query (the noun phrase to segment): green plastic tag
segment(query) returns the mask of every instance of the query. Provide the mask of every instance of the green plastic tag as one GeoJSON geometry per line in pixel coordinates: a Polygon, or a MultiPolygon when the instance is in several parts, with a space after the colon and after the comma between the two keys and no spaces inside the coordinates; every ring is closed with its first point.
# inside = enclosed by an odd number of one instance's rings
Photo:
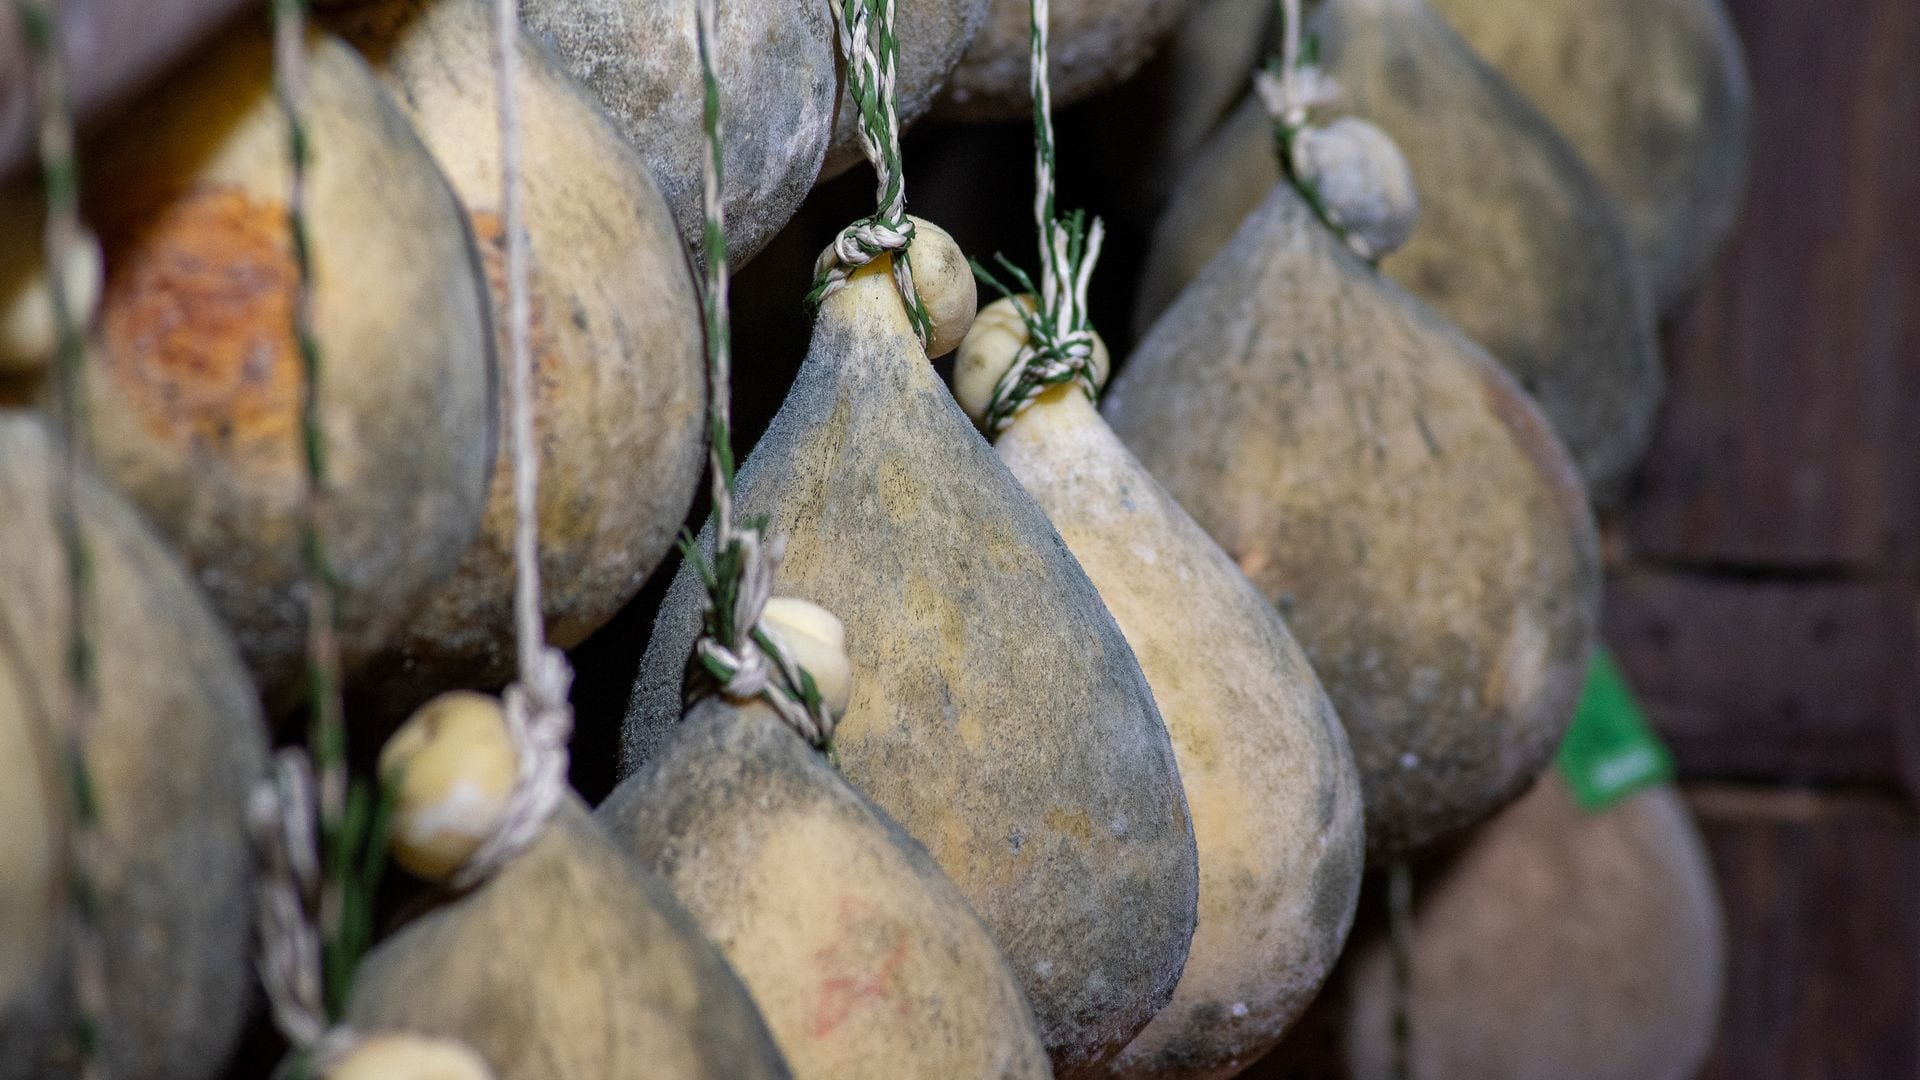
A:
{"type": "Polygon", "coordinates": [[[1672,755],[1652,731],[1612,655],[1603,647],[1594,650],[1585,687],[1574,719],[1557,755],[1557,763],[1582,808],[1597,812],[1643,787],[1671,780],[1675,772],[1672,755]]]}

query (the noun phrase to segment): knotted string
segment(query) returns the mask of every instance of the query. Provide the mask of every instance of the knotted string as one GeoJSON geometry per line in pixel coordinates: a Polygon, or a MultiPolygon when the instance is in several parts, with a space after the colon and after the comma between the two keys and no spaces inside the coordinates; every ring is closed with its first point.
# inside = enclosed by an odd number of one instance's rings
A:
{"type": "Polygon", "coordinates": [[[568,747],[574,720],[568,697],[573,675],[564,653],[546,643],[538,545],[539,454],[535,429],[535,396],[531,342],[530,251],[525,224],[521,129],[517,91],[519,72],[517,0],[494,0],[493,55],[496,79],[503,229],[505,234],[508,353],[507,389],[515,521],[513,542],[515,573],[514,616],[519,679],[503,692],[504,718],[516,754],[517,774],[497,825],[449,879],[456,889],[475,885],[517,856],[540,835],[567,791],[568,747]]]}
{"type": "Polygon", "coordinates": [[[1392,193],[1397,185],[1411,186],[1403,157],[1378,127],[1349,117],[1320,129],[1311,124],[1311,112],[1336,101],[1341,90],[1308,53],[1317,52],[1311,41],[1304,44],[1300,0],[1280,0],[1281,46],[1279,55],[1255,75],[1256,90],[1272,120],[1282,171],[1319,218],[1357,254],[1374,264],[1405,242],[1417,214],[1416,201],[1409,195],[1397,201],[1392,193]],[[1353,155],[1370,139],[1375,159],[1356,168],[1353,155]],[[1329,148],[1338,148],[1328,162],[1329,148]]]}
{"type": "Polygon", "coordinates": [[[247,813],[258,865],[257,966],[276,1021],[295,1049],[281,1071],[311,1075],[353,1047],[356,1035],[330,1022],[343,1006],[354,967],[371,941],[372,897],[385,861],[386,801],[349,778],[337,632],[338,586],[325,543],[330,509],[330,482],[322,410],[324,366],[313,320],[313,263],[306,211],[306,188],[311,149],[306,121],[306,0],[272,0],[275,93],[287,130],[287,222],[295,268],[291,328],[302,375],[299,433],[305,482],[301,543],[307,609],[308,747],[281,750],[272,774],[255,787],[247,813]]]}
{"type": "MultiPolygon", "coordinates": [[[[764,519],[736,523],[733,502],[735,465],[731,441],[729,293],[724,213],[721,198],[723,170],[719,89],[710,48],[716,36],[715,0],[698,0],[696,41],[704,88],[703,113],[706,148],[704,179],[706,273],[702,293],[709,381],[710,477],[715,524],[713,557],[710,561],[691,538],[683,535],[680,546],[706,588],[702,635],[695,647],[694,662],[725,696],[737,700],[761,699],[810,744],[830,753],[834,722],[811,677],[759,623],[771,594],[782,545],[764,540],[764,519]]],[[[887,114],[891,117],[891,29],[884,36],[888,61],[884,69],[887,114]]],[[[877,125],[862,120],[862,141],[873,158],[877,125]]],[[[912,296],[910,275],[902,280],[903,296],[912,296]]],[[[843,23],[841,27],[843,49],[850,48],[843,23]]],[[[882,170],[883,207],[888,174],[882,170]]],[[[895,270],[906,266],[903,249],[895,270]]],[[[699,686],[699,680],[689,680],[690,694],[699,686]]],[[[897,138],[890,144],[897,164],[897,138]]]]}
{"type": "Polygon", "coordinates": [[[247,809],[247,821],[256,854],[256,918],[259,940],[256,964],[276,1024],[294,1050],[278,1074],[317,1076],[359,1044],[361,1036],[349,1027],[331,1023],[324,977],[324,951],[317,925],[324,883],[314,811],[317,801],[311,758],[299,748],[286,748],[277,754],[269,777],[253,790],[247,809]]]}
{"type": "Polygon", "coordinates": [[[99,705],[92,556],[79,509],[80,478],[91,452],[91,428],[81,324],[87,313],[77,311],[69,289],[71,268],[90,239],[80,219],[72,114],[58,25],[46,0],[16,0],[15,7],[34,77],[39,126],[38,146],[46,209],[42,252],[56,335],[53,375],[59,440],[52,479],[55,524],[65,562],[69,616],[66,662],[70,702],[62,739],[68,810],[65,868],[76,903],[68,937],[79,1073],[86,1080],[102,1080],[106,1075],[102,1041],[108,1005],[107,976],[102,937],[98,870],[103,842],[98,804],[86,748],[99,705]]]}
{"type": "MultiPolygon", "coordinates": [[[[1027,329],[1027,339],[995,387],[982,422],[988,438],[994,438],[1051,386],[1075,383],[1092,399],[1101,391],[1092,361],[1096,341],[1089,319],[1086,291],[1104,239],[1104,227],[1096,218],[1088,228],[1081,210],[1061,218],[1056,214],[1054,169],[1056,156],[1052,124],[1048,51],[1049,0],[1030,0],[1030,88],[1034,105],[1035,143],[1035,211],[1041,266],[1039,289],[1026,274],[1002,255],[995,258],[1025,293],[1038,294],[1036,309],[1016,301],[1015,308],[1027,329]]],[[[975,274],[1006,296],[1015,292],[976,262],[975,274]]]]}
{"type": "Polygon", "coordinates": [[[854,270],[890,252],[894,279],[915,333],[924,348],[931,321],[913,283],[910,253],[915,228],[904,209],[904,177],[896,100],[898,45],[894,30],[894,0],[828,0],[845,69],[848,92],[858,110],[856,129],[864,153],[876,171],[878,186],[876,212],[845,227],[816,261],[814,286],[806,299],[815,306],[844,286],[854,270]]]}
{"type": "Polygon", "coordinates": [[[1303,30],[1300,0],[1279,0],[1282,36],[1280,54],[1255,73],[1255,86],[1284,143],[1307,125],[1311,110],[1332,104],[1341,92],[1337,84],[1312,58],[1303,58],[1303,30]]]}

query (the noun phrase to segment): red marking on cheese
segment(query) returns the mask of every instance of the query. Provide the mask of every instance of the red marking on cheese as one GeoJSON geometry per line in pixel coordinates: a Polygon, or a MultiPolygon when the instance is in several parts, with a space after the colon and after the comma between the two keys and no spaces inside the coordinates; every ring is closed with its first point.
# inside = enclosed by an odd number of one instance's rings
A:
{"type": "MultiPolygon", "coordinates": [[[[905,928],[891,927],[891,945],[875,967],[863,964],[864,954],[870,955],[874,941],[888,929],[872,916],[870,906],[850,895],[842,895],[840,905],[841,924],[844,930],[839,940],[814,954],[822,967],[829,970],[856,967],[856,974],[831,974],[821,979],[811,1034],[816,1038],[825,1038],[846,1022],[864,1003],[886,1000],[892,991],[894,979],[906,958],[910,941],[905,928]]],[[[899,1002],[895,1011],[905,1014],[906,1002],[899,1002]]]]}

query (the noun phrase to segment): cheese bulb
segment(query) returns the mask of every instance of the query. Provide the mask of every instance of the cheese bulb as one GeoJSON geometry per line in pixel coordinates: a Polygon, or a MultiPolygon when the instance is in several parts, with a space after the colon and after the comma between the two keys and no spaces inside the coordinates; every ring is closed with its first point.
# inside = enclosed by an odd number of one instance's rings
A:
{"type": "Polygon", "coordinates": [[[345,1056],[327,1068],[322,1080],[494,1080],[491,1070],[471,1048],[455,1040],[408,1034],[381,1033],[364,1039],[345,1056]]]}
{"type": "Polygon", "coordinates": [[[836,718],[844,714],[851,697],[852,673],[846,650],[844,625],[831,612],[809,601],[793,597],[773,597],[767,603],[761,615],[761,628],[780,643],[795,663],[810,674],[826,708],[836,718]]]}
{"type": "Polygon", "coordinates": [[[444,881],[490,836],[500,821],[517,776],[518,759],[499,700],[474,692],[456,691],[440,695],[420,708],[386,743],[379,757],[379,775],[392,791],[393,803],[390,843],[392,855],[407,871],[429,881],[444,881]]]}

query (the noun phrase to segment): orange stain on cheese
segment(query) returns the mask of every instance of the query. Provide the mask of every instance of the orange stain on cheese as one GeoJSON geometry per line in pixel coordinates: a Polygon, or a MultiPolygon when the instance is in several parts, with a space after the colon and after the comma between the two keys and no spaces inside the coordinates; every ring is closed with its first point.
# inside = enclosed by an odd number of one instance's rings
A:
{"type": "Polygon", "coordinates": [[[282,453],[292,462],[302,380],[291,331],[293,292],[296,274],[283,204],[255,200],[236,187],[200,187],[164,204],[151,217],[103,239],[108,270],[102,313],[106,369],[151,434],[164,441],[230,454],[282,453]]]}

